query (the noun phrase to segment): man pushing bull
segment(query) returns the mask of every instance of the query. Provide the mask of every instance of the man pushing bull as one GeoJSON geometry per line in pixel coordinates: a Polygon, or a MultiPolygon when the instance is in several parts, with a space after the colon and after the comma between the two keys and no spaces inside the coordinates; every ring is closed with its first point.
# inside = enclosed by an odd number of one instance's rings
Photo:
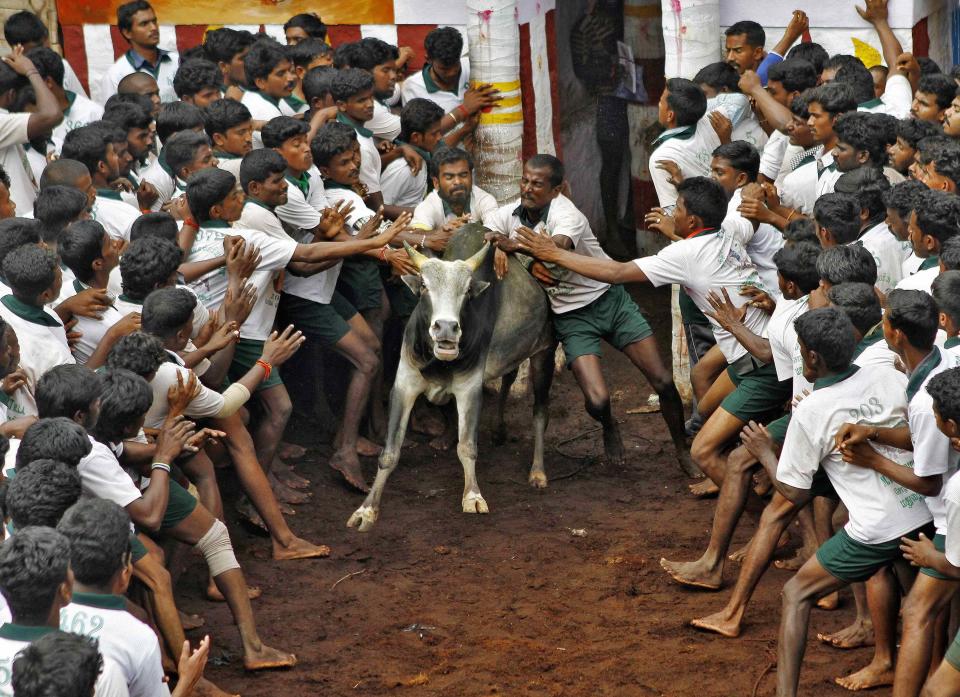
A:
{"type": "MultiPolygon", "coordinates": [[[[600,365],[602,339],[621,351],[638,367],[660,398],[661,410],[675,446],[680,464],[687,473],[694,472],[685,440],[683,405],[670,372],[661,358],[649,324],[622,285],[595,280],[569,269],[565,255],[561,266],[549,268],[539,260],[531,265],[530,271],[544,287],[549,297],[555,331],[563,346],[567,363],[583,392],[588,413],[602,425],[606,456],[613,464],[622,464],[624,460],[622,439],[611,409],[610,397],[600,365]]],[[[491,230],[487,238],[496,245],[495,270],[501,278],[508,268],[506,255],[520,251],[524,237],[539,237],[556,250],[568,250],[570,256],[610,261],[594,235],[586,218],[561,191],[564,179],[563,163],[553,155],[537,154],[524,164],[519,201],[506,205],[484,221],[491,230]]]]}

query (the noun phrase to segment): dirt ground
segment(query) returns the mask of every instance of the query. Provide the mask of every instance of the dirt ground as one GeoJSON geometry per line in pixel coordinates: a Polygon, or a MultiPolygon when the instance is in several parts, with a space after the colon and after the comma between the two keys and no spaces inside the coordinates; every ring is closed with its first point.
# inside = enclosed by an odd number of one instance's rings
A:
{"type": "MultiPolygon", "coordinates": [[[[772,661],[779,615],[779,592],[789,573],[772,569],[763,580],[748,612],[743,637],[732,640],[701,633],[687,626],[688,619],[721,608],[730,591],[692,592],[675,585],[659,567],[659,558],[695,559],[706,544],[714,504],[692,499],[670,453],[666,430],[659,414],[627,415],[626,410],[646,402],[650,387],[623,356],[610,349],[603,360],[628,453],[626,466],[618,470],[599,461],[600,438],[596,431],[558,448],[558,443],[593,428],[571,375],[565,371],[554,384],[546,464],[551,483],[546,491],[534,491],[525,484],[532,449],[530,400],[513,400],[509,410],[513,438],[499,449],[490,444],[492,400],[487,401],[478,467],[479,483],[492,512],[485,516],[461,514],[462,471],[454,452],[436,453],[418,436],[387,486],[379,523],[369,535],[346,529],[345,522],[363,498],[339,483],[325,465],[328,448],[313,448],[298,470],[313,480],[313,498],[289,520],[297,534],[333,547],[331,559],[277,563],[269,559],[269,542],[230,521],[232,535],[249,582],[265,592],[253,603],[262,637],[270,644],[297,653],[300,663],[294,670],[248,676],[239,658],[239,641],[227,608],[200,600],[200,565],[195,561],[177,586],[182,609],[202,613],[215,640],[207,676],[221,686],[246,697],[300,695],[403,695],[646,696],[749,697],[764,670],[756,695],[773,695],[772,661]]],[[[848,595],[837,612],[814,611],[801,685],[802,695],[846,695],[832,680],[868,663],[872,649],[843,652],[819,644],[815,632],[843,628],[852,617],[852,600],[848,595]]],[[[652,317],[658,337],[669,337],[666,292],[648,290],[634,295],[652,317]]],[[[753,528],[746,519],[733,542],[745,543],[753,528]]],[[[738,568],[730,563],[725,578],[731,584],[738,568]]],[[[369,479],[376,469],[372,459],[365,467],[369,479]]]]}

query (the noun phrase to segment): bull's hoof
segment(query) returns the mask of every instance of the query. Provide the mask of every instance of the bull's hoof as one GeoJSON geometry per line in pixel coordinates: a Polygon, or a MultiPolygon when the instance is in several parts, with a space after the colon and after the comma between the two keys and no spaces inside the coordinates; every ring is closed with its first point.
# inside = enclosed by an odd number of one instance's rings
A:
{"type": "Polygon", "coordinates": [[[548,480],[545,472],[541,470],[542,471],[531,471],[528,478],[528,482],[530,486],[536,489],[545,489],[548,485],[548,480]]]}
{"type": "Polygon", "coordinates": [[[347,526],[353,528],[357,528],[359,532],[367,532],[373,527],[377,520],[378,516],[378,509],[366,506],[360,506],[350,517],[347,522],[347,526]]]}
{"type": "Polygon", "coordinates": [[[462,502],[462,508],[464,513],[480,513],[485,514],[489,512],[488,505],[481,494],[472,492],[464,495],[462,502]]]}

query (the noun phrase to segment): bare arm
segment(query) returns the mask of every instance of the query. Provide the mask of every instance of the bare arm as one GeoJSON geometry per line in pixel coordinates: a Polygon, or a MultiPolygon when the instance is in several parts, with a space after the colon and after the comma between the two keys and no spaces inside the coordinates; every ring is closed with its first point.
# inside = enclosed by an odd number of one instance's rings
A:
{"type": "Polygon", "coordinates": [[[9,55],[4,57],[3,61],[19,75],[26,77],[34,91],[36,99],[36,111],[30,114],[27,126],[27,135],[30,140],[49,135],[52,131],[63,119],[63,115],[56,98],[48,87],[31,60],[25,56],[23,46],[17,45],[9,55]]]}
{"type": "Polygon", "coordinates": [[[789,124],[793,117],[792,112],[773,98],[762,85],[758,74],[749,70],[744,72],[739,81],[740,88],[743,93],[754,100],[756,108],[760,110],[768,123],[777,130],[783,130],[789,124]]]}
{"type": "Polygon", "coordinates": [[[886,64],[891,71],[895,70],[898,58],[903,52],[902,46],[892,30],[888,22],[888,0],[866,0],[864,9],[856,5],[856,10],[860,16],[874,27],[880,41],[884,60],[886,64]]]}
{"type": "Polygon", "coordinates": [[[942,489],[942,475],[919,476],[914,473],[912,468],[895,462],[885,457],[867,443],[858,443],[854,445],[848,445],[841,448],[844,461],[862,467],[871,469],[909,489],[924,496],[936,496],[942,489]]]}
{"type": "Polygon", "coordinates": [[[518,237],[511,241],[517,243],[517,250],[529,254],[542,261],[557,264],[589,278],[612,284],[618,284],[630,282],[648,282],[647,276],[634,262],[617,262],[613,260],[593,258],[560,248],[549,234],[536,232],[522,227],[517,230],[518,237]]]}

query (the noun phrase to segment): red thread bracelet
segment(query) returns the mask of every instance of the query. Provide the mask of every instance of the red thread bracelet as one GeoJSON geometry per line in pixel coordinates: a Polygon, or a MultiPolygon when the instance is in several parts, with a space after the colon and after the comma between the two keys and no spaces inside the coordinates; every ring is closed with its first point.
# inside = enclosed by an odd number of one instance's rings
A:
{"type": "Polygon", "coordinates": [[[387,247],[385,246],[381,247],[378,253],[379,258],[382,262],[386,262],[386,255],[387,247]]]}
{"type": "Polygon", "coordinates": [[[268,380],[271,374],[272,370],[271,364],[267,362],[262,359],[258,359],[255,364],[260,366],[264,369],[265,373],[262,382],[268,380]]]}

